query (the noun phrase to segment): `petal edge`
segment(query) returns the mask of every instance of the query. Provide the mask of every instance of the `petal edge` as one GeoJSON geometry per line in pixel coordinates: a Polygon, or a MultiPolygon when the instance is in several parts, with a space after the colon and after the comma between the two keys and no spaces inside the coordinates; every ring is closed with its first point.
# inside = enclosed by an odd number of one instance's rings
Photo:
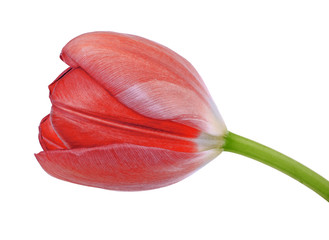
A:
{"type": "Polygon", "coordinates": [[[41,152],[35,155],[40,164],[47,173],[57,178],[67,181],[79,184],[113,190],[130,191],[146,190],[158,188],[173,184],[185,178],[217,156],[221,152],[216,150],[211,150],[194,153],[190,153],[178,152],[164,149],[127,144],[114,144],[106,146],[82,149],[84,148],[69,150],[58,150],[41,152]]]}

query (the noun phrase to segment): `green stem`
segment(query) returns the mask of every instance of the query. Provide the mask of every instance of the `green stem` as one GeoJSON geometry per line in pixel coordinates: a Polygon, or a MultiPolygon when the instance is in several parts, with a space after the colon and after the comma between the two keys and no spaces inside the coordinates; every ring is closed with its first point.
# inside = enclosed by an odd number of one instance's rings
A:
{"type": "Polygon", "coordinates": [[[305,166],[294,160],[272,149],[253,141],[243,137],[230,132],[229,131],[225,138],[225,142],[223,146],[224,151],[232,152],[246,156],[256,160],[272,167],[288,175],[297,180],[311,189],[328,201],[329,201],[329,181],[305,166]]]}

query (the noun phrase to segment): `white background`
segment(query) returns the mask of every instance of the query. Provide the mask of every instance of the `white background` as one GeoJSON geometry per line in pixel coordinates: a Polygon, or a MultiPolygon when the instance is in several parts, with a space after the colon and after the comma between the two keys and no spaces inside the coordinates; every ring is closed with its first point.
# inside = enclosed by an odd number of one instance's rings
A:
{"type": "Polygon", "coordinates": [[[50,111],[47,86],[67,67],[59,58],[60,50],[69,40],[78,35],[90,31],[105,30],[136,34],[158,42],[174,50],[189,60],[200,73],[209,89],[227,125],[229,130],[267,145],[292,157],[329,179],[329,96],[328,92],[329,68],[329,1],[278,0],[274,1],[191,1],[145,1],[111,1],[33,1],[26,1],[3,1],[0,5],[1,42],[0,46],[1,76],[0,100],[1,108],[0,139],[1,143],[0,182],[0,239],[160,239],[328,239],[329,213],[329,203],[303,185],[279,172],[253,160],[229,153],[223,153],[213,161],[195,174],[181,182],[166,188],[142,192],[117,192],[81,186],[58,180],[46,174],[40,167],[33,154],[41,151],[37,138],[39,121],[50,111]]]}

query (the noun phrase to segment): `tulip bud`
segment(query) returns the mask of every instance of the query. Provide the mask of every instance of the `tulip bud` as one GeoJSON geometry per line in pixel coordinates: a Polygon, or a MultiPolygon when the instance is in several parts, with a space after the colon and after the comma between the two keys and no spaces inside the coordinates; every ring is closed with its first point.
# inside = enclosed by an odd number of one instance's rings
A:
{"type": "Polygon", "coordinates": [[[49,87],[52,106],[50,114],[41,121],[39,129],[39,139],[43,150],[35,156],[45,171],[51,175],[60,179],[84,185],[116,190],[142,190],[158,188],[180,181],[216,157],[222,150],[223,138],[227,131],[224,123],[207,89],[198,73],[189,62],[171,50],[161,45],[143,38],[131,35],[109,32],[95,32],[81,35],[69,42],[62,50],[61,59],[70,66],[49,87]]]}

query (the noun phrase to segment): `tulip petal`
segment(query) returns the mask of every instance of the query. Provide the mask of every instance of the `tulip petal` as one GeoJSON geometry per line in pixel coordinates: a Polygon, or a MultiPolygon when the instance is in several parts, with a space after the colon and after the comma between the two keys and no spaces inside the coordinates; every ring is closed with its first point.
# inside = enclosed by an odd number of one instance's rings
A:
{"type": "Polygon", "coordinates": [[[110,94],[128,107],[143,115],[149,113],[145,116],[156,118],[161,116],[161,119],[169,120],[173,120],[193,127],[197,126],[202,131],[215,136],[223,135],[226,131],[226,127],[201,78],[191,64],[186,60],[171,50],[161,45],[143,38],[131,35],[107,32],[95,32],[82,35],[72,40],[63,48],[61,57],[66,63],[72,67],[81,67],[96,81],[106,89],[110,94]],[[147,106],[141,107],[143,100],[151,96],[152,98],[147,106]],[[133,96],[142,96],[141,98],[133,99],[125,97],[125,93],[129,93],[133,96]],[[161,87],[161,96],[155,96],[154,89],[161,87]],[[164,104],[170,104],[166,111],[162,112],[164,104]],[[176,103],[179,97],[184,96],[180,102],[176,103]],[[185,117],[177,113],[177,108],[185,117]],[[195,114],[195,111],[190,109],[197,109],[199,114],[195,114]],[[174,94],[176,96],[174,101],[171,99],[174,94]]]}
{"type": "Polygon", "coordinates": [[[43,149],[46,150],[66,149],[66,147],[62,141],[60,139],[54,130],[49,119],[49,115],[48,115],[42,119],[39,128],[39,141],[43,149]]]}
{"type": "Polygon", "coordinates": [[[67,146],[71,148],[101,146],[116,143],[129,143],[147,146],[158,147],[179,151],[196,152],[199,148],[195,140],[200,134],[199,130],[176,122],[152,118],[140,114],[132,110],[124,105],[115,98],[84,71],[80,67],[69,71],[60,77],[60,81],[56,81],[50,86],[51,92],[50,97],[53,105],[51,113],[50,120],[56,132],[67,146]]]}
{"type": "Polygon", "coordinates": [[[81,67],[89,73],[93,72],[92,76],[99,75],[96,79],[102,83],[106,88],[111,89],[114,85],[113,93],[115,94],[126,89],[126,85],[130,86],[137,82],[143,82],[155,78],[164,78],[166,81],[176,83],[181,86],[194,90],[202,96],[210,96],[201,78],[195,69],[187,60],[168,48],[152,41],[133,35],[110,32],[93,32],[78,36],[69,42],[63,49],[61,55],[62,60],[72,67],[81,67]],[[110,74],[111,78],[115,83],[111,81],[107,81],[107,74],[110,74]]]}
{"type": "Polygon", "coordinates": [[[164,120],[170,120],[184,124],[204,131],[213,135],[223,132],[223,129],[218,129],[214,130],[209,127],[217,126],[221,127],[210,108],[192,91],[179,86],[175,84],[157,80],[153,80],[147,82],[135,84],[135,85],[116,95],[118,100],[141,114],[148,117],[164,120]]]}
{"type": "Polygon", "coordinates": [[[153,189],[169,185],[178,182],[206,164],[220,153],[219,149],[193,153],[178,152],[164,149],[127,144],[115,144],[106,146],[91,148],[83,148],[68,150],[58,150],[41,152],[35,155],[39,162],[46,172],[57,178],[79,184],[107,189],[131,191],[153,189]]]}

